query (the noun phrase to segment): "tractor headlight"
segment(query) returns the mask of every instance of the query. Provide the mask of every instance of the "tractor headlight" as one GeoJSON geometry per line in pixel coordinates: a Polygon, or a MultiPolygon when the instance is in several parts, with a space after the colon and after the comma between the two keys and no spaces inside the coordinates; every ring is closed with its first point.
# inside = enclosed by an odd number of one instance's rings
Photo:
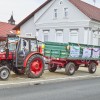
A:
{"type": "Polygon", "coordinates": [[[4,49],[1,49],[0,52],[4,52],[4,49]]]}

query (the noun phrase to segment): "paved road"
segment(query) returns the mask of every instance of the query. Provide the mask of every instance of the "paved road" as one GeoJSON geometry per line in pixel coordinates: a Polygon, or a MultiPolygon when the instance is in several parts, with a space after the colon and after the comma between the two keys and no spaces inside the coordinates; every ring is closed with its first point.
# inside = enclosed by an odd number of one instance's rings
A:
{"type": "Polygon", "coordinates": [[[100,100],[100,78],[96,78],[92,79],[77,80],[73,80],[67,81],[55,83],[43,84],[31,86],[25,86],[21,87],[4,89],[0,89],[0,100],[100,100]]]}

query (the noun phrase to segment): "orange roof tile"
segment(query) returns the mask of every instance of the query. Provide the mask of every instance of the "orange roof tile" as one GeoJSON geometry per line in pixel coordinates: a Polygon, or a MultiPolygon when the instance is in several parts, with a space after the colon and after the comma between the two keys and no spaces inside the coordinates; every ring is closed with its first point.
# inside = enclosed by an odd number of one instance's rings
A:
{"type": "Polygon", "coordinates": [[[98,8],[94,6],[80,0],[68,0],[74,5],[82,12],[91,19],[95,20],[100,22],[100,8],[98,8]]]}
{"type": "Polygon", "coordinates": [[[15,34],[16,31],[12,30],[15,26],[16,25],[12,25],[8,23],[4,22],[0,22],[0,39],[2,37],[6,37],[8,35],[6,34],[11,34],[11,32],[14,32],[12,34],[15,34]]]}

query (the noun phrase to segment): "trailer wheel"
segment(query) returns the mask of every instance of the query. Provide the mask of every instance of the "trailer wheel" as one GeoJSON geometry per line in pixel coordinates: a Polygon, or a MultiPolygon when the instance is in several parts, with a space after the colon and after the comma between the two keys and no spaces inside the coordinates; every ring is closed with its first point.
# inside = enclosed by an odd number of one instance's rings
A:
{"type": "Polygon", "coordinates": [[[32,56],[31,56],[29,60],[28,61],[26,68],[26,75],[30,78],[38,78],[43,74],[45,65],[44,62],[43,57],[41,56],[42,55],[36,54],[32,56]]]}
{"type": "Polygon", "coordinates": [[[88,67],[89,74],[90,73],[95,73],[97,68],[95,63],[94,62],[90,63],[90,65],[88,67]]]}
{"type": "Polygon", "coordinates": [[[57,68],[57,65],[55,64],[49,64],[48,70],[51,72],[55,72],[57,68]]]}
{"type": "Polygon", "coordinates": [[[65,73],[68,75],[73,75],[75,72],[75,67],[76,69],[75,64],[70,62],[70,63],[67,64],[65,68],[65,73]]]}
{"type": "Polygon", "coordinates": [[[76,72],[79,68],[79,66],[75,66],[75,70],[76,72]]]}
{"type": "Polygon", "coordinates": [[[0,67],[0,79],[5,80],[7,80],[9,78],[10,74],[10,69],[6,66],[2,66],[4,67],[0,67]]]}
{"type": "Polygon", "coordinates": [[[19,68],[15,67],[14,66],[13,71],[16,75],[23,75],[25,73],[25,69],[23,68],[17,69],[19,68]]]}

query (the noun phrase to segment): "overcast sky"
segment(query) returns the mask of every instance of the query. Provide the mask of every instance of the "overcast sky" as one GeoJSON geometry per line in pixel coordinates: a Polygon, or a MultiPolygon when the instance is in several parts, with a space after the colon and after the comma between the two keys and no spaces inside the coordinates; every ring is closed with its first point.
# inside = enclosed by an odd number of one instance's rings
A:
{"type": "MultiPolygon", "coordinates": [[[[13,10],[14,18],[16,21],[16,25],[18,23],[24,18],[32,12],[40,5],[47,0],[0,0],[0,21],[4,22],[8,22],[8,20],[10,17],[12,13],[13,10]]],[[[96,2],[95,6],[99,7],[100,9],[100,0],[96,0],[96,2]]],[[[93,1],[94,0],[83,0],[91,4],[94,4],[93,1]]]]}

